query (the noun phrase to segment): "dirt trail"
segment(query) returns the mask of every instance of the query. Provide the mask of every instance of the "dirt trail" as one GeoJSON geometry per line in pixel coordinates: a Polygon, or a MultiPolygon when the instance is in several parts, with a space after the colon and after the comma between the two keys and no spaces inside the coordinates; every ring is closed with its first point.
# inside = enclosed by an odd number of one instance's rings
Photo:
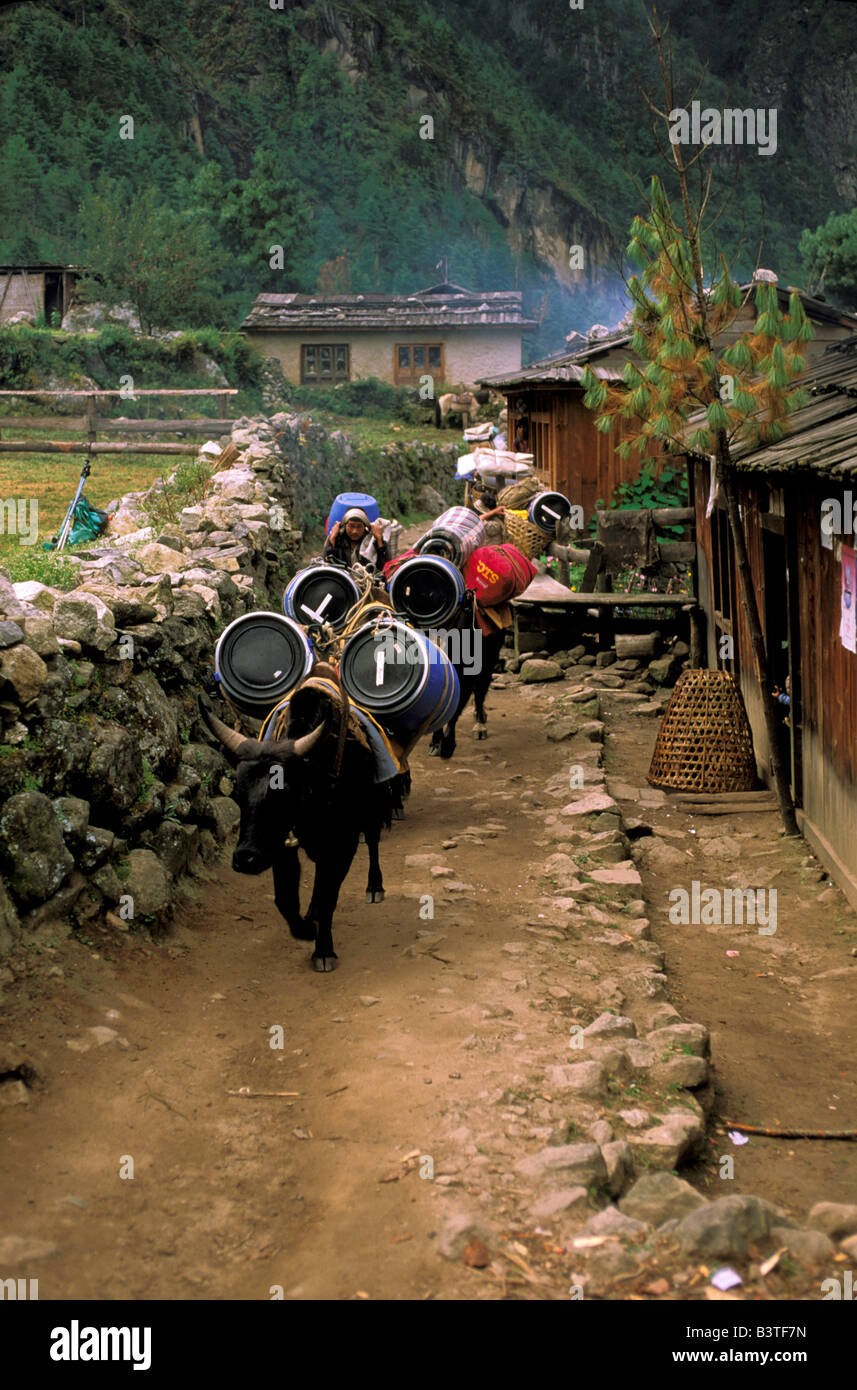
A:
{"type": "MultiPolygon", "coordinates": [[[[509,685],[489,696],[490,742],[473,744],[467,717],[454,761],[444,764],[418,751],[408,815],[381,843],[387,900],[373,907],[363,900],[367,859],[362,847],[344,889],[333,928],[340,969],[326,977],[309,969],[309,946],[293,941],[273,905],[270,874],[252,880],[220,867],[179,912],[175,930],[161,942],[109,932],[47,948],[2,1007],[2,1036],[26,1047],[46,1079],[46,1088],[2,1114],[0,1228],[4,1234],[51,1243],[56,1253],[0,1272],[40,1277],[40,1298],[265,1299],[274,1285],[294,1299],[496,1298],[498,1288],[482,1273],[439,1258],[434,1237],[458,1192],[502,1217],[504,1205],[486,1192],[488,1172],[502,1184],[529,1138],[549,1136],[558,1114],[545,1097],[489,1113],[497,1137],[487,1157],[471,1128],[500,1094],[548,1061],[562,1061],[573,976],[544,906],[544,782],[567,761],[541,730],[550,690],[509,685]],[[435,1156],[435,1181],[421,1180],[413,1155],[435,1156]],[[242,1098],[239,1089],[300,1093],[299,1097],[242,1098]],[[119,1036],[97,1046],[91,1027],[113,1028],[119,1036]],[[420,919],[420,899],[434,895],[434,920],[420,919]],[[269,1046],[275,1025],[283,1028],[283,1050],[269,1046]],[[128,1155],[134,1160],[134,1179],[119,1176],[128,1155]],[[407,868],[408,855],[428,856],[407,868]]],[[[852,1039],[854,963],[838,930],[854,929],[853,914],[823,919],[813,904],[821,885],[801,886],[774,942],[789,954],[743,940],[739,961],[724,958],[730,941],[662,926],[666,882],[646,875],[654,936],[667,951],[672,996],[685,1017],[711,1024],[718,1087],[734,1118],[854,1124],[857,1096],[847,1050],[852,1039]]],[[[854,1146],[759,1142],[737,1150],[735,1188],[786,1202],[800,1219],[815,1199],[854,1200],[854,1146]]],[[[655,729],[627,718],[607,745],[608,771],[642,784],[655,729]]],[[[752,853],[776,849],[776,864],[798,884],[803,847],[781,850],[772,816],[753,827],[752,853]]],[[[715,1194],[714,1158],[693,1177],[715,1194]]],[[[708,859],[710,882],[736,867],[708,859]]],[[[653,811],[666,827],[687,828],[653,811]]]]}
{"type": "Polygon", "coordinates": [[[523,822],[516,793],[552,772],[557,752],[542,740],[528,752],[526,777],[515,771],[524,728],[511,690],[493,697],[491,754],[465,735],[451,764],[417,754],[409,814],[381,844],[387,899],[374,907],[364,901],[367,856],[361,847],[334,921],[340,968],[328,978],[310,971],[307,945],[293,941],[273,905],[270,874],[252,880],[221,867],[211,885],[180,911],[174,933],[161,943],[104,935],[95,954],[70,941],[57,954],[65,978],[33,979],[30,1007],[14,1006],[13,1040],[38,1048],[50,1088],[28,1105],[4,1113],[2,1230],[55,1243],[59,1253],[40,1263],[41,1298],[264,1298],[275,1283],[299,1298],[419,1298],[450,1290],[463,1276],[437,1257],[429,1236],[439,1225],[431,1184],[401,1167],[410,1151],[434,1154],[444,1114],[483,1088],[480,1059],[460,1049],[487,1004],[504,1007],[514,987],[502,978],[501,943],[517,933],[538,833],[540,815],[523,822]],[[446,892],[427,867],[405,870],[405,855],[424,852],[475,890],[446,892]],[[69,1049],[92,1025],[115,1028],[121,1039],[80,1054],[69,1049]],[[489,819],[509,827],[492,838],[462,837],[456,850],[440,853],[441,842],[489,819]],[[299,1098],[244,1099],[227,1093],[241,1089],[302,1092],[299,1098]],[[419,896],[435,894],[435,921],[420,920],[419,896]],[[423,951],[420,932],[443,935],[433,957],[423,951]],[[134,1158],[134,1180],[119,1178],[124,1154],[134,1158]],[[284,1048],[271,1050],[271,1025],[283,1026],[284,1048]]]}

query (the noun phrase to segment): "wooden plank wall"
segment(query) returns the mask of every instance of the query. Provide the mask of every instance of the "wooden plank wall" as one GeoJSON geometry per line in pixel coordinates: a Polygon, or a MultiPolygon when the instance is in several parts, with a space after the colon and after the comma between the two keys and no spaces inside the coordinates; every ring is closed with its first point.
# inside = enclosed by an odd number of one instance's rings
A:
{"type": "Polygon", "coordinates": [[[514,414],[510,408],[509,438],[513,440],[517,419],[526,412],[529,420],[530,442],[537,467],[548,474],[551,487],[565,494],[574,505],[582,505],[587,525],[599,500],[609,503],[617,486],[623,481],[632,482],[638,477],[642,466],[642,458],[634,452],[626,462],[616,452],[617,446],[632,428],[622,421],[607,435],[595,429],[595,415],[583,405],[582,388],[571,387],[515,393],[513,400],[526,400],[526,409],[514,414]]]}
{"type": "MultiPolygon", "coordinates": [[[[794,535],[798,572],[792,575],[799,629],[798,663],[801,707],[801,806],[810,827],[821,837],[816,846],[824,859],[827,848],[857,885],[857,655],[846,651],[839,638],[841,568],[836,552],[821,546],[821,501],[828,496],[842,499],[844,487],[799,474],[775,481],[784,483],[786,533],[794,535]]],[[[754,746],[761,778],[769,783],[769,754],[760,697],[757,691],[751,646],[739,590],[733,627],[736,644],[738,677],[753,732],[754,746]]],[[[748,549],[763,626],[766,596],[759,506],[766,507],[767,489],[763,483],[746,478],[740,487],[748,549]]],[[[697,543],[710,576],[714,563],[711,524],[704,518],[708,492],[707,465],[694,465],[694,495],[697,543]]],[[[710,592],[699,593],[708,615],[708,664],[734,668],[717,661],[710,592]]],[[[786,576],[771,576],[773,602],[785,602],[786,576]]],[[[853,543],[854,537],[843,536],[844,543],[853,543]]]]}

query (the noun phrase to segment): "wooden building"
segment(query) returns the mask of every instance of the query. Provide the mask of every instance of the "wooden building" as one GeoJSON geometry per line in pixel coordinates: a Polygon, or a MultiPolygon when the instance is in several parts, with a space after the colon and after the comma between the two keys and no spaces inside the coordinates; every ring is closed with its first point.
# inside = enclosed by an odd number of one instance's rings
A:
{"type": "MultiPolygon", "coordinates": [[[[631,430],[629,423],[618,421],[608,434],[595,429],[595,414],[584,407],[581,379],[586,365],[609,382],[620,382],[623,367],[630,357],[637,360],[630,346],[631,330],[611,331],[596,324],[585,340],[577,333],[568,335],[569,350],[533,364],[520,371],[485,378],[479,383],[501,392],[507,396],[509,442],[513,441],[519,420],[528,422],[528,448],[534,454],[536,466],[549,476],[551,487],[565,494],[574,504],[582,506],[587,525],[599,499],[609,504],[619,483],[636,481],[645,458],[633,450],[626,461],[617,454],[617,447],[631,430]]],[[[823,352],[827,344],[857,329],[857,318],[834,310],[828,303],[802,294],[805,311],[812,322],[815,336],[806,353],[808,366],[823,352]]],[[[755,316],[755,300],[748,285],[742,287],[748,297],[724,341],[724,345],[751,327],[755,316]]],[[[778,288],[781,306],[787,309],[789,290],[778,288]]],[[[663,461],[664,455],[653,446],[652,455],[663,461]]]]}
{"type": "Polygon", "coordinates": [[[582,507],[587,526],[599,502],[609,503],[619,482],[636,480],[643,462],[635,450],[627,461],[618,456],[617,447],[630,431],[630,424],[619,420],[608,434],[595,429],[595,415],[583,405],[582,376],[587,365],[608,383],[620,383],[623,366],[630,356],[630,333],[602,330],[592,335],[582,348],[554,355],[513,374],[488,378],[479,383],[507,395],[507,440],[514,441],[519,422],[526,421],[528,433],[528,450],[534,454],[535,466],[549,477],[551,488],[563,493],[575,504],[582,507]]]}
{"type": "Polygon", "coordinates": [[[34,264],[34,265],[0,266],[0,324],[7,323],[17,315],[25,315],[34,322],[42,315],[49,325],[52,314],[56,313],[61,320],[70,305],[77,279],[81,272],[79,267],[59,265],[34,264]]]}
{"type": "MultiPolygon", "coordinates": [[[[828,346],[802,379],[811,396],[809,404],[791,417],[791,431],[782,441],[749,451],[736,448],[741,506],[772,683],[791,692],[780,733],[802,832],[853,904],[857,903],[857,642],[854,637],[857,501],[857,335],[828,346]]],[[[759,775],[770,784],[770,753],[725,507],[719,495],[706,518],[711,489],[710,460],[689,459],[691,496],[696,516],[698,595],[707,619],[707,665],[732,671],[740,683],[752,729],[759,775]]]]}
{"type": "Polygon", "coordinates": [[[330,385],[371,376],[400,386],[418,386],[430,375],[436,385],[473,386],[483,375],[520,370],[522,335],[536,328],[535,322],[524,318],[520,291],[474,292],[444,281],[409,295],[365,294],[260,294],[240,328],[265,356],[277,359],[287,379],[295,383],[330,385]]]}

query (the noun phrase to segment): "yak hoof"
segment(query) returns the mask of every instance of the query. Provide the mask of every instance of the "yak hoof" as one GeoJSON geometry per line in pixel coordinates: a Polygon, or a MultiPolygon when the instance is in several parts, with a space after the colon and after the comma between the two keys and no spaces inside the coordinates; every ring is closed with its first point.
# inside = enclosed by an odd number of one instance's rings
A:
{"type": "Polygon", "coordinates": [[[405,819],[405,813],[403,807],[394,807],[392,813],[393,820],[402,821],[405,819]]]}
{"type": "Polygon", "coordinates": [[[437,756],[441,753],[441,749],[439,745],[432,743],[429,747],[428,752],[430,756],[437,756]]]}
{"type": "Polygon", "coordinates": [[[475,738],[478,740],[482,740],[488,738],[488,732],[487,725],[483,723],[476,723],[473,730],[475,738]]]}
{"type": "Polygon", "coordinates": [[[336,967],[338,956],[334,953],[328,956],[319,956],[313,955],[312,960],[312,965],[315,971],[321,973],[331,973],[336,967]]]}
{"type": "Polygon", "coordinates": [[[384,888],[372,890],[367,889],[366,896],[366,901],[371,904],[383,902],[385,895],[384,888]]]}

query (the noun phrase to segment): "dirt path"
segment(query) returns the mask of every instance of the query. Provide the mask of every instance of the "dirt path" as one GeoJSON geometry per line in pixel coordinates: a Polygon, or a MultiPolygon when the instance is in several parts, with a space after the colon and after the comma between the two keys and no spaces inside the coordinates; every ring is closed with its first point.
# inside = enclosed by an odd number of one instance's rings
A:
{"type": "MultiPolygon", "coordinates": [[[[546,903],[542,866],[549,853],[542,788],[565,758],[542,733],[550,689],[512,684],[489,697],[491,741],[473,744],[466,719],[454,761],[444,764],[418,752],[408,816],[381,844],[387,900],[371,908],[364,903],[365,849],[348,878],[334,925],[340,968],[324,978],[309,970],[309,948],[292,940],[273,905],[270,875],[251,880],[220,867],[180,911],[174,933],[160,942],[111,932],[43,947],[2,1007],[2,1036],[25,1048],[46,1081],[27,1103],[2,1110],[0,1231],[19,1240],[17,1266],[0,1272],[39,1275],[41,1298],[267,1299],[276,1285],[291,1299],[491,1298],[503,1295],[495,1277],[439,1258],[436,1237],[446,1210],[464,1196],[502,1223],[515,1189],[513,1167],[531,1139],[546,1143],[563,1111],[528,1087],[547,1061],[566,1061],[568,1017],[580,981],[546,903]],[[243,1098],[240,1088],[300,1095],[243,1098]],[[425,895],[434,896],[434,920],[419,916],[425,895]],[[423,1155],[434,1162],[434,1181],[419,1176],[423,1155]],[[283,1029],[283,1049],[269,1046],[277,1025],[283,1029]],[[89,1028],[114,1029],[100,1044],[89,1028]]],[[[854,1124],[857,1097],[848,1060],[856,963],[832,911],[821,920],[814,905],[821,885],[799,887],[801,848],[780,848],[772,824],[717,829],[741,836],[753,855],[776,849],[775,866],[796,889],[773,946],[666,928],[657,906],[676,877],[647,876],[653,932],[667,951],[672,996],[685,1017],[710,1023],[722,1102],[737,1118],[854,1124]]],[[[778,1145],[766,1140],[738,1149],[736,1188],[785,1202],[800,1219],[813,1199],[854,1200],[853,1145],[778,1145]]],[[[608,769],[641,784],[655,729],[628,719],[608,744],[608,769]]],[[[650,815],[685,838],[687,828],[654,809],[650,815]]],[[[712,1190],[713,1161],[694,1177],[712,1190]]]]}
{"type": "MultiPolygon", "coordinates": [[[[624,718],[607,696],[603,703],[609,721],[604,760],[608,781],[628,817],[640,816],[682,854],[683,865],[661,866],[646,856],[641,863],[654,939],[664,948],[672,998],[683,1017],[703,1022],[710,1030],[720,1116],[765,1127],[823,1130],[857,1129],[857,1077],[853,1062],[857,1015],[857,917],[837,888],[830,886],[804,840],[783,839],[778,815],[690,816],[670,808],[669,799],[644,786],[656,731],[649,722],[624,718]],[[777,931],[768,937],[750,926],[673,926],[668,919],[669,891],[697,879],[703,886],[776,889],[778,906],[777,931]],[[612,774],[662,805],[646,805],[620,796],[612,774]]],[[[853,1203],[857,1189],[857,1144],[838,1141],[790,1141],[758,1137],[734,1150],[737,1186],[803,1212],[809,1198],[853,1203]]],[[[719,1195],[717,1175],[698,1170],[692,1179],[711,1195],[719,1195]]]]}
{"type": "Polygon", "coordinates": [[[94,939],[95,953],[70,940],[55,953],[62,977],[37,972],[27,988],[30,998],[9,1008],[3,1033],[34,1053],[49,1086],[36,1100],[4,1112],[2,1230],[57,1245],[57,1255],[40,1263],[41,1298],[264,1298],[277,1283],[293,1298],[453,1296],[463,1274],[437,1257],[430,1236],[437,1228],[436,1187],[401,1164],[412,1151],[437,1156],[440,1133],[485,1085],[484,1055],[461,1050],[486,1008],[503,1011],[516,991],[499,946],[518,932],[541,818],[521,816],[517,797],[552,771],[556,751],[541,739],[527,752],[526,775],[516,771],[525,730],[512,689],[493,696],[491,752],[465,735],[451,764],[418,754],[414,761],[415,789],[407,816],[381,844],[387,900],[371,908],[364,903],[365,849],[347,881],[334,926],[341,967],[324,978],[308,969],[308,947],[293,941],[273,905],[270,875],[250,880],[221,867],[211,885],[180,911],[175,931],[160,944],[114,934],[94,939]],[[451,890],[425,866],[405,869],[405,856],[424,853],[473,889],[451,890]],[[91,1040],[90,1027],[114,1028],[119,1037],[81,1054],[71,1048],[91,1040]],[[227,1093],[241,1089],[301,1092],[297,1098],[246,1099],[227,1093]],[[419,898],[435,894],[435,921],[421,920],[419,898]],[[134,1158],[134,1180],[119,1178],[124,1155],[134,1158]],[[283,1050],[270,1047],[272,1025],[284,1029],[283,1050]],[[481,835],[461,833],[488,820],[499,828],[481,835]],[[442,841],[459,837],[457,848],[441,854],[442,841]]]}

